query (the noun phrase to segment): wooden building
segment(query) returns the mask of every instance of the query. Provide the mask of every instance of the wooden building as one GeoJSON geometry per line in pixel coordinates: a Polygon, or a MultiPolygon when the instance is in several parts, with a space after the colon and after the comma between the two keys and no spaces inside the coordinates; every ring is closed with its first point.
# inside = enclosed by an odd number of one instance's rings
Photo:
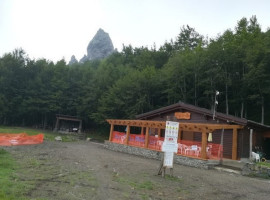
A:
{"type": "Polygon", "coordinates": [[[56,117],[56,122],[54,130],[54,132],[60,132],[67,133],[74,132],[81,133],[82,127],[82,120],[75,116],[71,116],[67,115],[57,114],[56,117]]]}
{"type": "MultiPolygon", "coordinates": [[[[210,127],[215,125],[219,125],[219,128],[214,130],[211,134],[212,144],[223,144],[223,157],[229,159],[238,160],[242,158],[249,158],[251,154],[251,151],[263,151],[266,157],[270,158],[270,126],[265,125],[249,120],[232,116],[217,112],[213,115],[213,111],[188,104],[180,102],[175,104],[158,109],[135,116],[137,120],[164,121],[170,120],[171,121],[177,121],[181,124],[204,124],[210,127]],[[238,127],[233,127],[233,125],[238,125],[238,127]]],[[[201,143],[203,135],[201,132],[185,130],[182,130],[181,134],[179,134],[180,140],[197,141],[201,143]]],[[[209,138],[209,130],[207,135],[209,138]]]]}

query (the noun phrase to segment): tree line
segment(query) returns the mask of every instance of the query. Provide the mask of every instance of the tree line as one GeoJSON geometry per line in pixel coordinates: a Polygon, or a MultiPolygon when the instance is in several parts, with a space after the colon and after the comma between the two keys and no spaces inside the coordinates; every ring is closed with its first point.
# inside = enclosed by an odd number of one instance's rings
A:
{"type": "Polygon", "coordinates": [[[215,96],[215,92],[219,91],[217,111],[252,120],[265,124],[270,124],[270,30],[263,32],[255,16],[249,19],[243,18],[237,22],[234,30],[227,30],[213,38],[209,39],[200,34],[193,28],[187,25],[181,27],[180,32],[175,40],[167,41],[158,49],[154,46],[150,48],[146,47],[134,48],[130,45],[124,46],[122,52],[116,52],[106,59],[68,65],[63,59],[55,63],[45,59],[34,60],[27,57],[23,49],[17,49],[0,57],[0,124],[13,125],[53,127],[55,122],[55,114],[63,114],[77,116],[83,119],[85,128],[102,126],[106,123],[105,119],[112,118],[121,118],[134,119],[135,115],[175,103],[180,101],[213,110],[215,96]]]}

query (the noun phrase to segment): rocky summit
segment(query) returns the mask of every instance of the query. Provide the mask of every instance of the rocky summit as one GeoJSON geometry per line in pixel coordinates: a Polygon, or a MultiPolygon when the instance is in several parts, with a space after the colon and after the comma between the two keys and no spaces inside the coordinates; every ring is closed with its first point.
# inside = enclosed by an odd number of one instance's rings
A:
{"type": "Polygon", "coordinates": [[[83,63],[89,60],[87,56],[85,54],[80,60],[80,61],[78,62],[83,63]]]}
{"type": "Polygon", "coordinates": [[[87,54],[88,60],[102,59],[105,58],[110,55],[114,52],[114,47],[110,37],[108,33],[104,32],[104,30],[100,29],[99,29],[96,34],[93,38],[88,45],[87,50],[87,54]]]}
{"type": "MultiPolygon", "coordinates": [[[[96,60],[105,58],[112,54],[115,51],[114,48],[112,41],[108,33],[106,33],[103,29],[99,29],[95,35],[89,43],[87,49],[87,55],[84,55],[79,61],[79,63],[84,63],[89,60],[96,60]]],[[[72,65],[78,63],[77,58],[76,60],[75,56],[72,56],[70,61],[68,65],[72,65]]]]}
{"type": "Polygon", "coordinates": [[[69,60],[69,65],[77,64],[78,62],[75,56],[73,55],[72,54],[70,61],[69,60]]]}

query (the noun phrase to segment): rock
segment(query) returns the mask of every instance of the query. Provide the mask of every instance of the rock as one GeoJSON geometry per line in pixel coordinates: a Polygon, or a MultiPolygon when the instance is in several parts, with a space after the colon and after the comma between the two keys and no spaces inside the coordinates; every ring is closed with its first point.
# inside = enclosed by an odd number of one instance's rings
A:
{"type": "Polygon", "coordinates": [[[72,55],[68,65],[71,65],[79,63],[78,62],[78,61],[74,55],[72,55]]]}
{"type": "Polygon", "coordinates": [[[62,137],[60,136],[56,136],[55,139],[55,141],[62,141],[62,137]]]}
{"type": "Polygon", "coordinates": [[[268,176],[270,177],[270,168],[268,168],[267,171],[268,176]]]}
{"type": "Polygon", "coordinates": [[[100,29],[99,29],[96,34],[90,42],[87,48],[87,56],[88,60],[102,59],[107,57],[113,53],[114,51],[113,43],[112,42],[110,37],[108,33],[104,32],[104,30],[100,29]]]}
{"type": "Polygon", "coordinates": [[[82,63],[86,63],[84,62],[88,61],[88,58],[85,54],[80,60],[79,62],[82,63]]]}

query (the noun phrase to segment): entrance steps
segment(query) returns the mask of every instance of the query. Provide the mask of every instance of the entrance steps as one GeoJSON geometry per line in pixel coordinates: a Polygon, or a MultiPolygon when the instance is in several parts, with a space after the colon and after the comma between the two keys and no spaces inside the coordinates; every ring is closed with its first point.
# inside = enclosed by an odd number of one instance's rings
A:
{"type": "Polygon", "coordinates": [[[227,172],[235,174],[237,174],[241,175],[241,170],[237,169],[234,168],[234,169],[230,167],[226,166],[218,165],[219,166],[215,166],[214,169],[220,171],[227,172]]]}
{"type": "Polygon", "coordinates": [[[221,163],[213,168],[219,171],[223,171],[236,174],[242,174],[242,170],[243,170],[245,164],[250,162],[249,161],[248,159],[237,160],[223,159],[221,163]]]}

